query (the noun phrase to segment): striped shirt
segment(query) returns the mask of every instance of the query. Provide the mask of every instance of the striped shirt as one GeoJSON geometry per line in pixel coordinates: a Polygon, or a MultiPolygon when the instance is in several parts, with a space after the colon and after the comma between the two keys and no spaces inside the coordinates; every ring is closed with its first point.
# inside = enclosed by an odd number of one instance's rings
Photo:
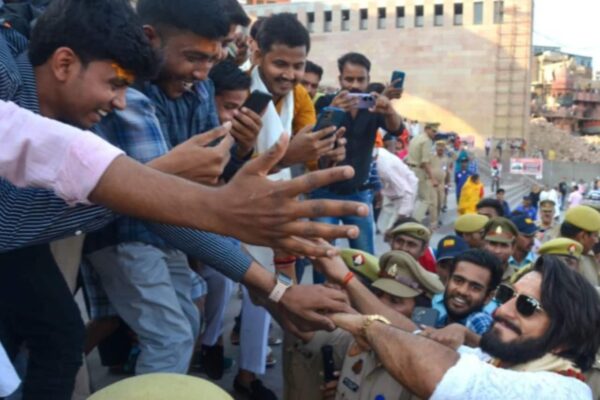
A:
{"type": "MultiPolygon", "coordinates": [[[[19,189],[5,180],[0,180],[0,252],[36,244],[49,242],[56,239],[98,230],[111,222],[116,217],[110,210],[97,206],[82,206],[70,207],[51,191],[39,189],[19,189]]],[[[146,223],[148,227],[170,245],[203,262],[212,266],[232,279],[237,281],[241,280],[251,263],[250,257],[244,254],[238,246],[219,235],[190,229],[150,223],[146,223]]],[[[0,28],[0,78],[0,99],[14,102],[20,106],[39,113],[35,76],[26,52],[14,58],[20,47],[8,44],[22,40],[19,34],[9,29],[0,28]]],[[[152,146],[152,141],[142,139],[149,133],[144,130],[134,132],[136,141],[152,146]]],[[[112,142],[129,154],[131,148],[124,148],[112,142]]]]}

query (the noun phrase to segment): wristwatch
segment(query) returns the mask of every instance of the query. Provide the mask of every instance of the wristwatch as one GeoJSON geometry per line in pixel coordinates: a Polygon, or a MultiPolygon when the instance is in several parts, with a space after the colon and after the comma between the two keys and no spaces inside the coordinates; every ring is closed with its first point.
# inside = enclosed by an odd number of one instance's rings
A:
{"type": "Polygon", "coordinates": [[[279,272],[275,275],[277,280],[275,286],[271,292],[268,297],[272,302],[278,303],[281,299],[287,289],[293,285],[293,280],[285,274],[279,272]]]}

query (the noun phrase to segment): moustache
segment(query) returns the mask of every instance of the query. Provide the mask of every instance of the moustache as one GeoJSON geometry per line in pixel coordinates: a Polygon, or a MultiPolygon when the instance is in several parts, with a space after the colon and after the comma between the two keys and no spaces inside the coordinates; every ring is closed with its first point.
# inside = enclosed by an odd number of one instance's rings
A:
{"type": "Polygon", "coordinates": [[[494,316],[494,324],[498,323],[499,322],[503,324],[508,328],[512,330],[520,336],[522,332],[520,328],[519,328],[514,324],[506,319],[503,318],[498,316],[494,316]]]}
{"type": "Polygon", "coordinates": [[[351,90],[350,88],[349,93],[361,93],[363,92],[358,89],[354,88],[352,89],[351,90]]]}

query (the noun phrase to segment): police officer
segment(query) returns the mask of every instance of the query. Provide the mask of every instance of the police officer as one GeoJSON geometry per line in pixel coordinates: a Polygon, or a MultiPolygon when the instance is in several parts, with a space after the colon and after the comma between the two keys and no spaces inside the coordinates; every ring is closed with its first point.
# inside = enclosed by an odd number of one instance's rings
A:
{"type": "Polygon", "coordinates": [[[436,180],[433,175],[431,166],[432,150],[432,140],[437,132],[439,125],[438,123],[427,123],[423,132],[412,140],[409,145],[408,155],[405,161],[415,174],[419,180],[417,194],[417,205],[413,214],[414,218],[422,222],[425,216],[426,212],[432,205],[432,191],[441,183],[436,180]]]}
{"type": "Polygon", "coordinates": [[[511,217],[510,220],[514,223],[517,228],[519,233],[515,245],[515,249],[512,256],[509,259],[509,264],[513,266],[517,269],[520,269],[532,263],[536,258],[534,249],[535,241],[535,237],[538,230],[537,226],[534,221],[527,216],[522,214],[518,214],[511,217]]]}
{"type": "Polygon", "coordinates": [[[502,217],[497,217],[490,220],[486,225],[484,229],[484,241],[485,239],[484,249],[495,255],[501,260],[504,273],[502,279],[503,283],[509,282],[511,277],[517,270],[514,266],[509,264],[509,259],[513,254],[516,246],[516,242],[519,232],[517,228],[512,221],[502,217]]]}
{"type": "MultiPolygon", "coordinates": [[[[566,238],[556,238],[558,239],[553,239],[543,244],[539,249],[539,255],[553,255],[560,259],[568,266],[577,271],[579,271],[579,261],[582,254],[583,248],[579,242],[566,238]]],[[[518,271],[512,276],[511,281],[513,283],[517,281],[520,277],[529,272],[533,268],[533,263],[524,267],[518,271]]]]}
{"type": "Polygon", "coordinates": [[[449,181],[449,167],[451,162],[446,153],[446,141],[442,140],[435,141],[435,153],[431,159],[431,172],[434,179],[440,184],[432,189],[432,203],[429,211],[431,226],[436,227],[441,226],[441,222],[439,218],[440,213],[445,202],[445,188],[449,181]]]}
{"type": "Polygon", "coordinates": [[[454,225],[454,229],[457,236],[462,237],[467,243],[470,248],[483,248],[484,244],[484,229],[489,220],[487,216],[476,214],[466,214],[457,218],[454,225]]]}
{"type": "MultiPolygon", "coordinates": [[[[381,301],[410,319],[416,306],[430,307],[432,296],[443,291],[443,285],[436,275],[425,270],[407,253],[399,251],[392,251],[383,255],[380,259],[380,278],[371,284],[381,301]]],[[[400,400],[417,399],[413,395],[402,387],[384,368],[373,351],[363,349],[356,343],[351,343],[344,359],[337,386],[335,400],[400,400]]]]}
{"type": "Polygon", "coordinates": [[[538,232],[537,236],[541,243],[544,243],[551,240],[552,236],[551,232],[552,232],[556,225],[554,217],[555,213],[556,205],[554,201],[550,199],[545,199],[540,202],[540,220],[538,223],[538,232]]]}
{"type": "MultiPolygon", "coordinates": [[[[283,347],[283,354],[284,400],[295,400],[318,399],[322,398],[321,386],[323,385],[323,360],[321,348],[326,345],[332,346],[335,370],[340,370],[348,347],[353,340],[351,336],[341,329],[337,329],[332,332],[318,331],[307,335],[302,338],[293,338],[286,334],[283,347]]],[[[341,257],[347,266],[366,286],[370,287],[372,282],[379,278],[379,258],[363,251],[352,249],[341,249],[341,257]]]]}
{"type": "Polygon", "coordinates": [[[583,253],[581,257],[579,265],[581,274],[594,286],[598,286],[600,281],[599,276],[600,266],[597,262],[592,251],[593,246],[598,242],[598,231],[600,231],[600,213],[593,208],[583,205],[570,208],[566,213],[564,221],[560,227],[560,236],[572,239],[580,243],[583,247],[583,253]]]}

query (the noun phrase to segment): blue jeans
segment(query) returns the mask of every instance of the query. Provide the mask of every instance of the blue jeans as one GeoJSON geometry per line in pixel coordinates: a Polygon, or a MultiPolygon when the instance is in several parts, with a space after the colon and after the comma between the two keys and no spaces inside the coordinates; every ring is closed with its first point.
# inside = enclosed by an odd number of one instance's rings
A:
{"type": "MultiPolygon", "coordinates": [[[[326,189],[317,189],[310,194],[310,199],[324,199],[350,201],[362,202],[369,207],[369,213],[367,217],[352,216],[336,217],[325,217],[314,219],[317,221],[336,225],[341,223],[348,225],[356,225],[360,230],[359,236],[355,239],[349,239],[350,248],[362,250],[374,255],[374,225],[372,205],[372,194],[370,190],[367,190],[347,195],[342,195],[334,193],[326,189]]],[[[314,283],[321,283],[326,280],[321,274],[313,270],[313,279],[314,283]]]]}

